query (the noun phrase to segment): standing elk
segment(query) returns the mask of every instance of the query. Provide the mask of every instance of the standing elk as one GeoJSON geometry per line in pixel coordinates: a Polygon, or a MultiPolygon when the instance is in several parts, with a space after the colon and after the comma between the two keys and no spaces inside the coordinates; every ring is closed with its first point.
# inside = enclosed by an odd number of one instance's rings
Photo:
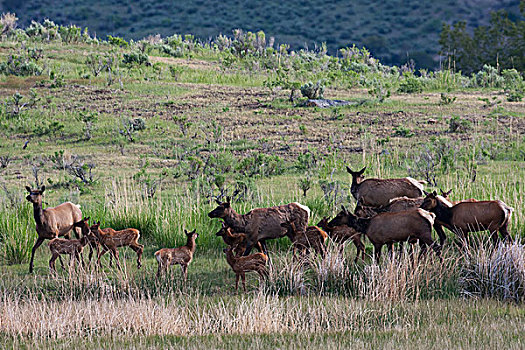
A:
{"type": "Polygon", "coordinates": [[[309,208],[298,203],[294,203],[266,208],[260,208],[254,209],[244,215],[236,213],[230,205],[229,198],[227,202],[217,202],[219,206],[208,214],[209,218],[222,218],[226,224],[230,227],[237,233],[246,233],[246,247],[244,252],[244,256],[249,255],[254,244],[260,242],[266,255],[267,253],[266,240],[280,238],[288,234],[291,241],[295,239],[293,233],[281,227],[281,223],[288,223],[292,222],[295,224],[296,232],[304,233],[308,224],[309,216],[310,212],[309,208]]]}
{"type": "Polygon", "coordinates": [[[198,235],[195,230],[189,232],[184,230],[187,240],[186,244],[183,246],[175,248],[163,248],[155,252],[155,257],[157,261],[158,265],[157,277],[161,276],[163,272],[167,272],[170,266],[173,265],[180,264],[182,272],[183,279],[187,280],[187,270],[188,266],[192,261],[196,246],[196,239],[198,235]]]}
{"type": "Polygon", "coordinates": [[[354,198],[362,205],[367,206],[378,207],[387,205],[392,198],[405,196],[409,198],[415,198],[423,196],[423,182],[409,177],[393,179],[381,179],[373,178],[365,179],[363,174],[366,169],[366,167],[356,172],[352,171],[347,165],[347,170],[352,176],[351,192],[354,198]]]}
{"type": "Polygon", "coordinates": [[[361,240],[362,233],[358,232],[353,228],[346,225],[333,226],[329,226],[329,220],[327,217],[323,217],[317,225],[327,232],[329,237],[336,243],[340,245],[341,253],[344,248],[344,243],[348,240],[352,241],[356,247],[357,252],[355,260],[356,264],[360,255],[363,261],[365,260],[365,246],[361,240]]]}
{"type": "Polygon", "coordinates": [[[257,253],[246,256],[239,257],[235,257],[231,247],[223,250],[225,252],[227,261],[236,275],[236,284],[235,289],[237,293],[238,287],[239,277],[241,278],[243,286],[244,291],[246,292],[245,274],[247,272],[254,271],[258,273],[261,278],[265,278],[268,274],[266,266],[268,259],[267,255],[263,253],[257,253]]]}
{"type": "Polygon", "coordinates": [[[461,202],[454,205],[434,191],[426,196],[421,206],[422,209],[428,210],[436,214],[436,231],[441,232],[444,236],[442,225],[457,235],[462,239],[467,239],[466,235],[470,232],[475,232],[488,230],[494,243],[498,242],[498,230],[504,240],[510,239],[508,228],[509,223],[513,209],[500,200],[468,202],[461,202]]]}
{"type": "Polygon", "coordinates": [[[140,238],[140,234],[139,230],[132,228],[116,231],[110,228],[100,229],[100,221],[90,227],[91,232],[96,236],[102,248],[102,249],[98,255],[97,262],[99,266],[101,263],[101,257],[109,250],[111,254],[116,261],[118,268],[121,268],[120,264],[118,250],[115,248],[126,246],[128,246],[137,253],[137,268],[141,269],[141,259],[144,246],[138,243],[138,239],[140,238]]]}
{"type": "Polygon", "coordinates": [[[64,266],[60,254],[66,254],[70,256],[70,262],[74,261],[81,262],[84,267],[84,262],[81,255],[84,247],[85,246],[94,239],[95,239],[89,231],[79,239],[73,239],[55,238],[51,240],[48,244],[49,248],[51,252],[52,256],[49,262],[50,270],[56,272],[55,265],[55,261],[58,257],[62,267],[64,270],[64,266]]]}
{"type": "Polygon", "coordinates": [[[391,246],[392,243],[406,241],[413,242],[418,238],[421,248],[421,254],[426,253],[426,245],[430,245],[438,257],[440,257],[440,248],[432,239],[431,234],[435,216],[434,214],[421,209],[392,213],[382,213],[370,218],[360,218],[349,212],[343,206],[341,211],[328,225],[333,226],[346,225],[366,235],[374,246],[374,250],[376,262],[380,260],[382,246],[386,244],[391,246]]]}
{"type": "Polygon", "coordinates": [[[80,238],[80,229],[75,228],[74,224],[82,219],[82,214],[79,206],[70,202],[63,203],[53,208],[42,209],[42,196],[45,190],[45,186],[42,186],[40,190],[37,189],[33,190],[26,185],[26,189],[30,194],[25,198],[33,204],[33,211],[36,224],[36,229],[38,236],[37,240],[32,249],[29,268],[29,272],[33,273],[34,256],[37,249],[46,239],[52,239],[63,236],[70,238],[70,232],[74,229],[76,238],[80,238]]]}
{"type": "MultiPolygon", "coordinates": [[[[246,235],[243,233],[233,233],[233,230],[227,225],[223,222],[221,229],[216,233],[216,236],[220,236],[227,245],[231,247],[233,251],[236,256],[240,256],[244,253],[246,244],[246,235]]],[[[263,250],[261,245],[258,241],[255,246],[260,252],[264,251],[263,250]]]]}

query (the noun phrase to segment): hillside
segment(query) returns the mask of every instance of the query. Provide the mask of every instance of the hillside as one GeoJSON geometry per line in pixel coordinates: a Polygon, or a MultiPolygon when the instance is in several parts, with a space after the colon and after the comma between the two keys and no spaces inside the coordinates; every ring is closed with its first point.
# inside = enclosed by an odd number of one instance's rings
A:
{"type": "Polygon", "coordinates": [[[232,29],[239,28],[254,31],[263,30],[267,35],[275,37],[277,43],[288,43],[294,48],[311,47],[326,41],[329,51],[335,53],[337,49],[355,44],[369,48],[373,54],[387,64],[403,64],[409,56],[421,67],[434,67],[438,64],[436,57],[439,50],[438,37],[443,22],[451,23],[461,20],[467,21],[470,28],[487,23],[491,11],[505,9],[511,13],[511,18],[519,17],[518,5],[520,0],[463,0],[459,1],[447,0],[433,1],[429,0],[347,1],[337,0],[329,3],[313,1],[275,1],[255,2],[236,0],[221,1],[217,0],[177,1],[160,0],[150,1],[99,0],[86,3],[69,0],[5,0],[0,10],[16,12],[22,26],[26,26],[34,19],[41,21],[45,18],[52,18],[56,23],[86,26],[100,37],[104,37],[108,34],[122,36],[128,39],[139,39],[159,32],[162,36],[191,33],[204,40],[221,34],[231,34],[232,29]]]}

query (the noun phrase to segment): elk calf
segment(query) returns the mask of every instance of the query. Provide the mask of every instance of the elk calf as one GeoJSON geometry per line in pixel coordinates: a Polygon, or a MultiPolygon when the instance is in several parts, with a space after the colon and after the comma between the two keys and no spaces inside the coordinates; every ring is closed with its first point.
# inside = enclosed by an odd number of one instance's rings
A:
{"type": "Polygon", "coordinates": [[[290,231],[294,231],[289,234],[295,237],[293,244],[294,256],[296,249],[299,249],[301,257],[309,253],[310,249],[313,249],[315,253],[319,254],[324,258],[326,251],[325,241],[328,236],[327,233],[316,226],[307,226],[305,233],[297,232],[294,222],[291,223],[282,223],[281,226],[290,231]]]}
{"type": "Polygon", "coordinates": [[[346,225],[334,226],[329,226],[329,221],[327,217],[323,217],[317,225],[327,232],[329,237],[336,243],[340,245],[341,253],[344,248],[344,243],[348,240],[352,241],[356,247],[357,253],[355,260],[356,264],[360,255],[363,261],[365,260],[365,247],[361,240],[362,234],[354,229],[346,225]]]}
{"type": "Polygon", "coordinates": [[[55,265],[55,261],[59,257],[62,268],[65,269],[61,258],[60,257],[61,254],[65,254],[70,255],[70,260],[73,261],[74,260],[81,261],[84,266],[84,262],[81,255],[84,246],[88,244],[90,239],[88,235],[86,235],[79,239],[73,239],[55,238],[51,240],[48,244],[49,248],[51,252],[52,256],[49,262],[50,269],[54,272],[56,272],[55,265]]]}
{"type": "Polygon", "coordinates": [[[246,292],[245,273],[252,271],[257,272],[261,278],[265,278],[268,274],[266,266],[268,259],[267,255],[263,253],[257,253],[246,256],[239,257],[235,257],[231,247],[223,250],[226,254],[226,259],[229,264],[236,275],[236,284],[235,289],[237,293],[238,287],[239,278],[241,278],[243,286],[244,291],[246,292]]]}
{"type": "MultiPolygon", "coordinates": [[[[227,224],[223,223],[221,228],[216,234],[216,236],[220,236],[227,245],[231,247],[235,255],[238,256],[242,255],[244,253],[246,244],[246,235],[243,233],[233,233],[233,231],[227,224]]],[[[263,250],[260,243],[258,241],[255,246],[261,253],[263,250]]]]}
{"type": "Polygon", "coordinates": [[[390,244],[394,242],[411,241],[418,239],[422,248],[421,255],[426,251],[426,245],[430,245],[434,250],[436,254],[440,258],[440,247],[432,240],[431,233],[434,222],[435,215],[424,210],[420,209],[406,211],[393,213],[382,213],[370,218],[359,218],[342,207],[343,210],[329,223],[330,226],[347,225],[366,235],[374,246],[375,256],[376,261],[379,262],[382,246],[386,244],[390,244]]]}
{"type": "Polygon", "coordinates": [[[195,242],[198,235],[195,230],[189,232],[185,230],[184,231],[187,237],[186,245],[175,248],[163,248],[155,252],[155,257],[158,263],[157,277],[161,276],[163,272],[167,272],[169,267],[172,265],[180,264],[181,266],[183,279],[187,280],[187,269],[193,258],[196,246],[195,242]]]}
{"type": "Polygon", "coordinates": [[[102,249],[98,255],[97,261],[100,266],[101,257],[109,250],[116,261],[119,268],[121,268],[117,248],[119,247],[128,246],[137,253],[137,268],[141,269],[141,259],[144,246],[138,243],[138,239],[140,238],[140,234],[139,230],[132,228],[116,231],[110,228],[100,229],[100,221],[90,227],[91,232],[96,236],[102,248],[102,249]]]}

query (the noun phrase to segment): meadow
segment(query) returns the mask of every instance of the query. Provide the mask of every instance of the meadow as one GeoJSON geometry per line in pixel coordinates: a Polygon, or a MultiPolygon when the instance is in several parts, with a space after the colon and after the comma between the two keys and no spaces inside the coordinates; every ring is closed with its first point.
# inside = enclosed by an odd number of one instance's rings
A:
{"type": "Polygon", "coordinates": [[[525,83],[519,72],[488,67],[468,78],[453,70],[415,72],[412,67],[385,67],[363,49],[349,48],[337,59],[320,50],[291,53],[284,47],[274,48],[256,33],[240,33],[234,38],[218,37],[213,44],[202,44],[190,37],[151,37],[134,43],[111,37],[106,41],[95,39],[72,27],[63,27],[47,22],[38,27],[15,30],[0,41],[0,101],[0,343],[3,348],[28,347],[57,348],[80,346],[88,348],[227,347],[358,347],[465,348],[524,347],[525,251],[521,240],[525,235],[525,203],[523,199],[525,171],[525,103],[521,101],[525,83]],[[233,196],[232,206],[241,214],[255,208],[299,201],[312,209],[310,224],[314,225],[324,216],[334,216],[342,205],[354,208],[346,165],[355,170],[367,166],[366,177],[413,177],[427,181],[428,189],[453,189],[452,198],[500,199],[515,209],[509,227],[513,242],[493,247],[486,232],[477,234],[468,250],[459,250],[450,231],[441,263],[431,254],[412,263],[407,254],[373,263],[371,245],[366,241],[367,260],[354,264],[355,248],[349,243],[341,256],[332,242],[326,259],[310,256],[306,265],[294,261],[287,237],[269,244],[272,261],[269,279],[260,282],[256,276],[248,276],[248,293],[234,293],[234,275],[223,257],[219,220],[207,218],[217,199],[233,196]],[[68,200],[80,204],[83,214],[107,227],[140,229],[144,267],[137,271],[134,251],[122,248],[123,271],[109,267],[105,256],[101,270],[92,263],[85,268],[71,267],[52,276],[47,263],[51,255],[45,243],[37,250],[34,274],[28,274],[28,259],[37,236],[31,206],[24,186],[45,186],[44,207],[51,207],[68,200]],[[183,229],[198,230],[197,248],[186,283],[175,266],[168,276],[158,279],[153,254],[158,248],[184,245],[183,229]],[[325,109],[302,106],[307,83],[323,85],[325,98],[352,101],[348,106],[325,109]]]}

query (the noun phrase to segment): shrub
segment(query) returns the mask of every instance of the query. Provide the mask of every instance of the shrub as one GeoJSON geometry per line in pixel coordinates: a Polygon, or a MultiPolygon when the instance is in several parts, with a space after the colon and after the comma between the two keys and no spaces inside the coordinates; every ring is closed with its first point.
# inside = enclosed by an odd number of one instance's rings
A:
{"type": "Polygon", "coordinates": [[[458,132],[462,133],[468,131],[471,127],[471,122],[467,120],[462,119],[458,116],[453,116],[449,121],[449,132],[451,133],[458,132]]]}
{"type": "Polygon", "coordinates": [[[41,75],[43,69],[28,57],[20,55],[9,55],[6,61],[0,63],[0,73],[7,75],[24,76],[41,75]]]}
{"type": "Polygon", "coordinates": [[[112,45],[122,47],[120,48],[125,48],[129,47],[129,43],[124,39],[120,37],[114,37],[110,35],[108,35],[107,38],[108,43],[112,45]]]}
{"type": "Polygon", "coordinates": [[[123,63],[129,65],[137,64],[138,65],[151,65],[148,55],[142,52],[138,51],[131,51],[133,52],[123,54],[123,63]]]}
{"type": "Polygon", "coordinates": [[[487,87],[496,88],[502,86],[504,81],[503,77],[499,75],[497,69],[489,65],[484,65],[482,70],[477,73],[474,77],[477,86],[482,87],[487,87]]]}
{"type": "Polygon", "coordinates": [[[416,77],[412,75],[408,75],[402,80],[401,81],[399,85],[398,91],[404,93],[421,93],[423,90],[423,83],[416,77]]]}
{"type": "Polygon", "coordinates": [[[322,99],[324,94],[325,87],[324,83],[326,82],[324,80],[320,80],[315,83],[309,82],[301,86],[300,90],[302,95],[310,99],[322,99]]]}

